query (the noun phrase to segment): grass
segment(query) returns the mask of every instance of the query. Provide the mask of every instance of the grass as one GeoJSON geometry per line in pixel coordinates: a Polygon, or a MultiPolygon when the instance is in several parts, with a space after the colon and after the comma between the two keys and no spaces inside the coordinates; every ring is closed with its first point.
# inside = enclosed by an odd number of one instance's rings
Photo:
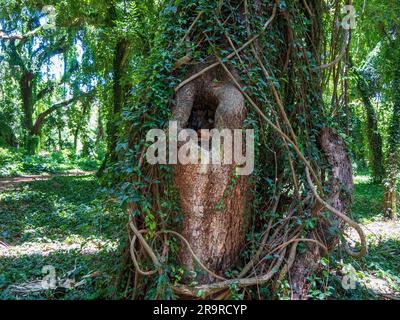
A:
{"type": "Polygon", "coordinates": [[[384,190],[383,185],[375,184],[371,183],[371,178],[367,175],[360,176],[356,176],[354,180],[355,186],[353,202],[352,216],[357,222],[365,224],[383,218],[383,200],[384,190]]]}
{"type": "Polygon", "coordinates": [[[0,177],[7,177],[33,174],[52,173],[61,173],[68,172],[73,170],[94,171],[100,166],[100,162],[98,159],[92,158],[79,157],[68,151],[56,152],[41,152],[40,154],[32,156],[26,155],[23,151],[16,149],[5,149],[0,147],[0,177]]]}
{"type": "Polygon", "coordinates": [[[126,231],[123,227],[126,215],[116,207],[103,207],[98,183],[94,176],[69,177],[58,177],[45,181],[36,181],[21,185],[0,195],[0,240],[9,246],[7,251],[0,250],[0,299],[82,299],[111,298],[113,293],[113,282],[119,271],[121,258],[121,248],[126,231]],[[16,292],[14,285],[28,285],[35,281],[42,279],[48,274],[41,269],[46,266],[54,267],[59,286],[54,290],[35,292],[16,292]],[[67,279],[74,279],[77,284],[81,279],[84,283],[73,289],[62,288],[61,282],[67,279]]]}

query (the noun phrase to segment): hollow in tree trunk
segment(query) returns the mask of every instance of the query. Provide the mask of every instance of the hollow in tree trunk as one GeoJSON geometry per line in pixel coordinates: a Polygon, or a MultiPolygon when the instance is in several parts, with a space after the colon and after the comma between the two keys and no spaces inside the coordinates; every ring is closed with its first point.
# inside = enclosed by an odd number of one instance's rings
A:
{"type": "MultiPolygon", "coordinates": [[[[210,269],[215,272],[221,272],[234,265],[244,244],[246,228],[245,218],[247,194],[247,176],[235,176],[236,164],[193,164],[185,165],[178,162],[174,171],[174,178],[175,184],[179,191],[181,207],[184,215],[183,226],[183,235],[188,241],[195,255],[210,269]]],[[[234,129],[241,129],[246,115],[246,111],[242,94],[227,78],[223,71],[217,69],[206,74],[178,90],[172,119],[177,121],[178,129],[189,128],[201,133],[201,129],[234,129]]],[[[184,268],[192,274],[197,281],[208,282],[213,280],[211,276],[199,274],[192,254],[183,246],[181,257],[184,268]]],[[[222,149],[227,144],[232,142],[224,139],[222,149]]],[[[228,149],[233,150],[232,144],[228,149]]],[[[210,137],[201,137],[202,140],[210,137]]]]}

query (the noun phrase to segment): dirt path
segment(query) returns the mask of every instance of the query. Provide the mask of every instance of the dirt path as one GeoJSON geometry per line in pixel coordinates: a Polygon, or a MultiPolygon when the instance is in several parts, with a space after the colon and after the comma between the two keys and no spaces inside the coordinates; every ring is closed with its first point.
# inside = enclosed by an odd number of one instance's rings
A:
{"type": "Polygon", "coordinates": [[[19,184],[23,183],[27,183],[35,181],[40,181],[49,180],[55,177],[81,176],[90,175],[96,173],[93,171],[85,171],[75,170],[67,173],[53,174],[33,175],[29,175],[13,177],[0,178],[0,193],[6,190],[14,187],[19,184]]]}
{"type": "MultiPolygon", "coordinates": [[[[373,241],[379,241],[382,239],[400,239],[400,221],[396,220],[388,220],[383,219],[365,224],[360,224],[364,232],[366,237],[373,241]]],[[[351,229],[347,231],[350,238],[353,242],[358,241],[359,239],[358,235],[355,230],[351,229]]]]}
{"type": "Polygon", "coordinates": [[[380,237],[387,238],[395,238],[400,239],[400,221],[380,220],[362,226],[366,235],[366,236],[371,235],[375,236],[379,239],[380,237]]]}

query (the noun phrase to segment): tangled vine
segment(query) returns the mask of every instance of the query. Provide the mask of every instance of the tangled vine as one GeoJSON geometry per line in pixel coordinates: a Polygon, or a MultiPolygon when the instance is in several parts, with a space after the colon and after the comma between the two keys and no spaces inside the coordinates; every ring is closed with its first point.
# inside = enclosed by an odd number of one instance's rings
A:
{"type": "Polygon", "coordinates": [[[168,5],[160,15],[160,24],[154,36],[154,47],[150,55],[139,66],[143,71],[143,77],[130,95],[130,101],[124,112],[124,120],[119,147],[120,161],[111,173],[119,184],[117,195],[122,203],[126,205],[129,216],[129,249],[126,254],[132,258],[134,268],[126,280],[134,298],[171,298],[175,296],[225,299],[236,289],[249,297],[261,298],[259,287],[268,287],[271,297],[278,288],[278,284],[295,268],[296,274],[291,280],[296,294],[300,297],[308,286],[303,282],[308,273],[318,270],[318,260],[337,244],[344,223],[356,230],[362,243],[358,251],[345,245],[347,253],[358,258],[366,253],[366,241],[362,230],[348,215],[352,189],[351,168],[345,166],[343,175],[334,170],[340,160],[347,162],[345,142],[338,133],[346,120],[342,115],[346,107],[346,78],[338,76],[347,73],[346,52],[350,36],[349,31],[342,30],[335,24],[340,18],[340,6],[350,1],[291,0],[259,1],[194,1],[182,0],[178,6],[168,5]],[[256,167],[251,179],[251,206],[246,243],[240,261],[222,274],[209,269],[194,253],[189,243],[179,232],[179,223],[184,219],[180,210],[177,192],[172,179],[172,168],[167,165],[150,165],[143,159],[148,145],[145,139],[148,129],[164,127],[171,116],[174,92],[214,68],[219,68],[243,94],[249,110],[245,126],[256,131],[256,167]],[[213,281],[205,284],[185,283],[185,271],[180,268],[178,250],[188,250],[203,272],[209,275],[213,281]],[[187,76],[188,68],[198,64],[206,64],[200,71],[187,76]],[[331,26],[330,39],[326,39],[323,31],[331,26]],[[232,73],[232,67],[239,72],[239,78],[232,73]],[[335,12],[333,18],[328,14],[331,9],[335,12]]]}

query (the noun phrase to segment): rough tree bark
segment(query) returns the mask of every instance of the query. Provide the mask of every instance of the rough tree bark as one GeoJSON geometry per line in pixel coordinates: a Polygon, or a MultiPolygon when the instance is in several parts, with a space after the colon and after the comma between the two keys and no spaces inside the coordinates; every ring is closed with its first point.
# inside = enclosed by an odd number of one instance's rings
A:
{"type": "MultiPolygon", "coordinates": [[[[236,261],[244,243],[245,229],[245,215],[247,192],[247,176],[238,176],[234,182],[236,164],[196,164],[186,165],[178,163],[175,167],[174,176],[175,184],[179,191],[181,206],[184,214],[183,229],[183,236],[187,239],[193,250],[202,263],[215,272],[220,272],[232,266],[236,261]]],[[[177,121],[178,129],[189,128],[196,130],[207,129],[241,129],[246,115],[246,111],[242,94],[228,79],[222,70],[217,69],[206,73],[180,89],[176,95],[176,104],[173,109],[172,119],[177,121]]],[[[183,265],[187,271],[196,271],[196,266],[187,248],[183,248],[181,255],[183,265]]],[[[195,275],[196,279],[206,283],[213,278],[206,275],[195,275]]],[[[229,142],[223,140],[224,144],[229,142]]],[[[197,67],[193,72],[198,71],[197,67]]]]}
{"type": "MultiPolygon", "coordinates": [[[[331,249],[338,241],[338,234],[330,234],[331,224],[318,218],[318,227],[303,238],[304,225],[292,226],[290,213],[303,220],[310,209],[316,217],[324,207],[341,211],[331,218],[339,228],[344,224],[335,216],[347,219],[341,212],[347,212],[351,202],[352,182],[352,168],[344,140],[330,129],[320,129],[324,125],[323,112],[321,59],[323,30],[323,10],[321,1],[292,2],[286,7],[279,7],[279,1],[253,1],[222,3],[216,12],[216,17],[228,25],[230,21],[224,15],[231,17],[236,22],[242,18],[244,30],[247,22],[247,39],[241,41],[233,36],[235,29],[226,32],[225,36],[209,36],[200,22],[197,30],[194,26],[195,18],[184,37],[198,43],[203,57],[197,61],[189,61],[179,75],[186,80],[179,84],[172,105],[172,119],[177,121],[179,129],[190,128],[198,132],[202,129],[239,129],[243,127],[247,112],[244,100],[260,117],[260,134],[262,141],[260,148],[259,167],[275,166],[274,172],[261,168],[261,178],[256,179],[254,197],[263,204],[253,206],[254,229],[257,234],[248,244],[259,247],[258,251],[250,252],[251,259],[242,259],[240,267],[247,262],[238,276],[225,280],[220,277],[226,269],[234,268],[244,248],[247,225],[247,205],[252,206],[248,196],[249,182],[247,176],[234,176],[235,165],[195,164],[190,165],[174,164],[174,185],[178,191],[183,217],[182,226],[170,226],[183,234],[193,252],[184,244],[180,245],[180,259],[183,266],[189,273],[200,286],[176,286],[177,292],[194,297],[200,292],[208,291],[207,297],[227,289],[232,283],[242,287],[257,285],[267,285],[277,277],[284,259],[292,259],[286,271],[293,265],[289,277],[297,299],[305,298],[309,289],[308,276],[318,269],[321,254],[318,247],[308,245],[306,254],[296,256],[296,247],[298,242],[317,243],[324,248],[331,249]],[[316,191],[302,183],[303,169],[307,174],[310,170],[319,190],[328,187],[327,197],[328,205],[315,192],[314,196],[319,202],[314,205],[311,191],[316,191]],[[294,28],[296,18],[304,21],[301,11],[312,21],[312,26],[303,31],[294,28]],[[252,14],[259,15],[260,21],[269,15],[262,29],[253,27],[253,20],[245,18],[252,14]],[[210,55],[210,51],[219,52],[230,52],[225,59],[219,60],[210,55]],[[270,164],[263,153],[267,149],[274,153],[274,164],[270,164]],[[276,184],[270,189],[264,182],[267,178],[276,184]],[[268,141],[264,135],[274,136],[271,132],[276,134],[274,141],[268,141]],[[202,262],[201,269],[197,266],[194,255],[202,262]],[[270,219],[267,231],[264,219],[270,219]],[[318,178],[327,174],[329,181],[318,178]],[[197,273],[207,268],[213,272],[197,273]],[[320,160],[318,147],[325,158],[320,160]],[[319,164],[322,168],[328,172],[318,172],[319,164]],[[264,258],[273,254],[273,261],[264,258]],[[321,66],[314,69],[311,62],[321,66]],[[296,45],[297,41],[302,43],[301,48],[296,45]],[[289,254],[286,249],[293,244],[289,254]],[[319,146],[316,141],[319,130],[319,146]],[[236,71],[233,66],[237,62],[236,71]]],[[[139,229],[133,226],[132,231],[139,239],[139,229]]],[[[161,268],[156,258],[151,258],[156,268],[161,268]]],[[[206,10],[204,16],[213,15],[206,10]]],[[[156,256],[150,250],[149,257],[156,256]]],[[[136,258],[132,249],[134,263],[136,258]]]]}
{"type": "MultiPolygon", "coordinates": [[[[328,184],[329,191],[328,202],[334,208],[343,213],[348,213],[350,209],[352,200],[353,184],[352,166],[344,140],[330,128],[324,128],[321,132],[319,141],[322,152],[326,158],[330,168],[329,173],[330,178],[328,184]]],[[[293,291],[293,299],[306,300],[311,283],[307,279],[320,267],[319,260],[322,257],[319,246],[311,245],[306,253],[302,255],[296,260],[290,273],[291,284],[293,291]]],[[[317,240],[321,239],[325,239],[325,244],[330,251],[333,247],[338,243],[339,239],[337,235],[328,232],[328,225],[324,222],[320,222],[320,227],[317,232],[314,232],[308,236],[317,240]]],[[[343,229],[344,222],[333,217],[331,218],[337,225],[338,229],[343,229]]],[[[314,215],[318,215],[322,209],[321,205],[317,203],[312,211],[314,215]]]]}

